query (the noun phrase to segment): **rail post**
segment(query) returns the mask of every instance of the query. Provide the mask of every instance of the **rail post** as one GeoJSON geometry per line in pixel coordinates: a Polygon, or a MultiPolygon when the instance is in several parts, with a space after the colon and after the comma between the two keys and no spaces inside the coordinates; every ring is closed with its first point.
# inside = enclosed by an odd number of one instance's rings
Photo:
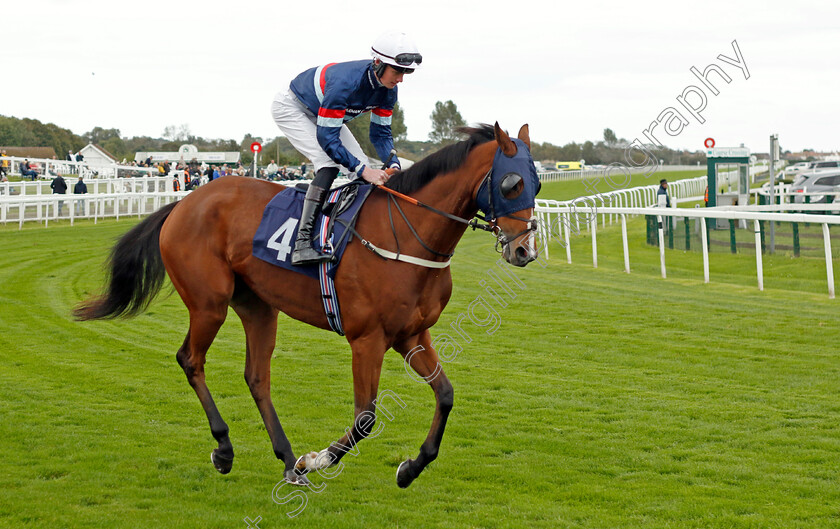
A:
{"type": "Polygon", "coordinates": [[[729,219],[730,235],[730,249],[732,254],[737,254],[737,246],[735,230],[735,219],[729,219]]]}

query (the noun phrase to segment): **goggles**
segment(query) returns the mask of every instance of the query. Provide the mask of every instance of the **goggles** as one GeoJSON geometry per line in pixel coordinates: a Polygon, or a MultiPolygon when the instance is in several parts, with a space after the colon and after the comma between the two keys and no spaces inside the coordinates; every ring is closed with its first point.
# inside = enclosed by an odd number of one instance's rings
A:
{"type": "Polygon", "coordinates": [[[413,64],[421,65],[422,61],[422,55],[418,53],[402,53],[398,54],[394,57],[387,55],[376,50],[372,48],[373,51],[382,56],[387,58],[392,59],[400,66],[409,66],[413,64]]]}

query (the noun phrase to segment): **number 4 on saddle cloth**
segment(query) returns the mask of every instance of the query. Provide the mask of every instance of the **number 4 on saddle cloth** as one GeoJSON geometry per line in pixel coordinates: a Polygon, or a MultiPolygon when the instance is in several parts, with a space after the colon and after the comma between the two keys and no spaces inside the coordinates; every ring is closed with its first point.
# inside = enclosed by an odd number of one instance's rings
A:
{"type": "Polygon", "coordinates": [[[301,215],[306,188],[287,188],[278,193],[265,208],[260,225],[253,240],[252,252],[254,256],[273,265],[320,280],[322,298],[328,321],[332,329],[340,335],[344,335],[334,283],[335,274],[340,260],[352,234],[350,229],[355,223],[357,215],[373,188],[371,185],[352,182],[332,190],[327,198],[322,214],[315,226],[318,234],[314,245],[315,249],[333,256],[330,260],[315,264],[291,266],[291,257],[301,215]]]}

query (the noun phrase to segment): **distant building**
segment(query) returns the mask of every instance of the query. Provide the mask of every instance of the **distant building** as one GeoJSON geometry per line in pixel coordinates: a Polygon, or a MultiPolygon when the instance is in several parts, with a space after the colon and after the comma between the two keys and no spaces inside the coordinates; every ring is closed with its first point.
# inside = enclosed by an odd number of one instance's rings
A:
{"type": "Polygon", "coordinates": [[[51,159],[57,156],[53,147],[17,147],[11,146],[5,147],[0,147],[0,151],[5,150],[8,157],[17,157],[33,159],[51,159]]]}
{"type": "Polygon", "coordinates": [[[196,146],[190,144],[186,144],[181,146],[177,152],[137,152],[135,155],[135,161],[142,162],[151,156],[152,162],[181,162],[188,163],[194,159],[200,162],[206,162],[209,164],[234,164],[240,161],[240,152],[199,152],[196,146]]]}
{"type": "Polygon", "coordinates": [[[94,144],[90,143],[79,151],[83,156],[86,164],[92,167],[111,165],[117,163],[116,158],[103,148],[94,144]]]}

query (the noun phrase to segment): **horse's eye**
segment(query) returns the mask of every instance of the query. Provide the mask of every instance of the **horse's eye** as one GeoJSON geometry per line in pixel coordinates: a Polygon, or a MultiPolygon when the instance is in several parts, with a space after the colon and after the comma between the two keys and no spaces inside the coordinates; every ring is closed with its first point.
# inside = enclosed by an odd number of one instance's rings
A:
{"type": "Polygon", "coordinates": [[[507,199],[511,200],[519,196],[524,188],[523,178],[518,173],[509,173],[504,175],[500,183],[500,187],[499,188],[502,195],[507,199]]]}

